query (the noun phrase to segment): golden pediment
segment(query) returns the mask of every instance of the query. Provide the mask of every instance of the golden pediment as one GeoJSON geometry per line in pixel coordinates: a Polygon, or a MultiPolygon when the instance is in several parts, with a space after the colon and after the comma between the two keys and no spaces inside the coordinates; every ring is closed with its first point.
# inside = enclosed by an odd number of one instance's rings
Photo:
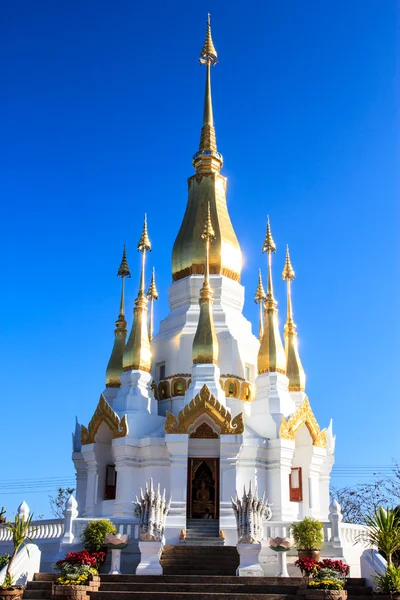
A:
{"type": "Polygon", "coordinates": [[[243,413],[238,414],[233,420],[229,410],[224,407],[211,393],[207,385],[204,385],[199,394],[196,395],[191,402],[180,411],[177,417],[167,411],[167,416],[164,428],[166,433],[171,434],[180,433],[178,434],[188,433],[191,425],[203,414],[209,415],[220,429],[220,434],[242,434],[244,430],[243,413]]]}
{"type": "Polygon", "coordinates": [[[312,410],[307,396],[301,405],[291,417],[287,421],[283,416],[280,429],[280,438],[294,441],[296,432],[305,424],[311,436],[314,446],[324,448],[327,446],[326,428],[321,431],[319,425],[312,410]]]}
{"type": "Polygon", "coordinates": [[[117,438],[124,437],[128,434],[128,425],[126,415],[121,419],[113,410],[106,400],[102,393],[99,402],[87,428],[82,425],[81,438],[81,443],[84,445],[96,442],[95,438],[100,426],[103,422],[111,429],[113,439],[117,438]]]}

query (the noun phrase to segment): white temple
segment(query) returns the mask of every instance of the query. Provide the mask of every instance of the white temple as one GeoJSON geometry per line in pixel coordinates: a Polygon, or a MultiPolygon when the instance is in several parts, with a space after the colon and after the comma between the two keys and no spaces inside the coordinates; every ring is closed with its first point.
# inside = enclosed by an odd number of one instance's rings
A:
{"type": "Polygon", "coordinates": [[[153,303],[158,297],[154,273],[147,291],[146,256],[151,247],[146,220],[138,246],[142,257],[142,265],[129,338],[125,317],[124,284],[130,273],[125,250],[118,274],[122,280],[120,312],[116,324],[114,345],[106,373],[106,384],[89,425],[76,427],[72,455],[77,474],[76,495],[80,517],[108,517],[113,520],[133,519],[133,500],[151,478],[165,488],[172,501],[164,530],[167,544],[178,544],[181,530],[190,529],[191,520],[209,517],[224,531],[226,545],[236,545],[237,533],[231,498],[249,482],[272,503],[272,521],[288,523],[309,516],[328,521],[330,474],[334,460],[335,439],[331,427],[320,430],[306,393],[305,375],[298,352],[296,327],[292,315],[291,284],[295,276],[287,249],[285,260],[281,251],[278,275],[274,254],[276,249],[269,222],[264,243],[259,242],[269,264],[266,292],[260,276],[255,299],[260,306],[260,329],[256,336],[243,312],[245,290],[241,284],[242,254],[228,211],[226,201],[227,180],[221,173],[223,158],[217,148],[211,96],[210,71],[218,60],[208,22],[206,38],[200,57],[206,71],[204,115],[199,148],[193,158],[194,174],[189,177],[187,208],[172,251],[172,282],[169,288],[169,314],[161,321],[158,333],[153,337],[153,303]],[[273,279],[280,277],[282,267],[287,293],[287,315],[283,336],[279,326],[277,303],[274,296],[273,279]]]}

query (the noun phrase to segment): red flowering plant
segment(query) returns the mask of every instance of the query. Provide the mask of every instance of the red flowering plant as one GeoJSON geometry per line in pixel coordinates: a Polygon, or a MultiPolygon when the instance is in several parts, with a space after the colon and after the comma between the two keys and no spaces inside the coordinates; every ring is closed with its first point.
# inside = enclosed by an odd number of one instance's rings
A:
{"type": "Polygon", "coordinates": [[[71,565],[85,565],[94,568],[98,570],[102,563],[104,562],[106,554],[105,552],[94,552],[90,553],[86,550],[78,552],[70,552],[62,559],[56,562],[55,567],[60,570],[64,564],[67,563],[71,565]]]}
{"type": "Polygon", "coordinates": [[[350,572],[350,566],[342,561],[341,560],[323,559],[318,563],[319,569],[331,569],[337,572],[338,576],[344,578],[348,576],[350,572]]]}
{"type": "Polygon", "coordinates": [[[71,552],[66,554],[65,558],[60,560],[55,563],[54,567],[61,572],[61,575],[57,578],[56,583],[60,585],[85,585],[90,578],[90,577],[98,574],[98,569],[105,559],[105,552],[95,552],[91,553],[86,550],[79,552],[71,552]]]}
{"type": "Polygon", "coordinates": [[[294,564],[300,569],[303,576],[308,578],[314,574],[319,570],[319,563],[315,559],[311,558],[298,558],[294,564]]]}

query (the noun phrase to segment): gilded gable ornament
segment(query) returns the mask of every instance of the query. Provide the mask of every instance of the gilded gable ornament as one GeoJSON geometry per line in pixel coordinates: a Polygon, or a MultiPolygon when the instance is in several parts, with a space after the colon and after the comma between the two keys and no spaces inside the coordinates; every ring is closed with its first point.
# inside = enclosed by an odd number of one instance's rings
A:
{"type": "Polygon", "coordinates": [[[164,428],[166,433],[170,434],[183,433],[188,433],[189,428],[201,415],[206,414],[210,416],[220,429],[220,434],[234,434],[241,435],[244,431],[243,413],[238,414],[233,420],[229,410],[224,407],[211,393],[207,385],[203,385],[200,393],[195,396],[191,402],[182,409],[176,418],[172,413],[167,411],[167,416],[164,428]]]}
{"type": "Polygon", "coordinates": [[[81,443],[84,445],[96,442],[95,441],[95,437],[103,421],[109,427],[113,435],[113,439],[117,438],[124,437],[128,434],[128,425],[126,415],[121,419],[113,410],[101,393],[99,402],[87,428],[82,425],[81,434],[81,443]]]}
{"type": "Polygon", "coordinates": [[[301,405],[291,417],[287,421],[283,416],[280,429],[280,438],[294,441],[295,435],[302,425],[306,425],[307,428],[311,436],[314,446],[324,448],[327,446],[327,441],[326,428],[321,431],[319,425],[312,410],[307,396],[301,405]]]}

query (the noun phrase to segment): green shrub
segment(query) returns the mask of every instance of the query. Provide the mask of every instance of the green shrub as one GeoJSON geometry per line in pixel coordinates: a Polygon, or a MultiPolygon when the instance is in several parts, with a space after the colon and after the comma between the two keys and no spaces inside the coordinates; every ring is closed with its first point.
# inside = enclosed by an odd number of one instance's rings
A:
{"type": "Polygon", "coordinates": [[[83,547],[90,552],[99,552],[104,546],[104,537],[108,534],[116,534],[117,530],[111,521],[105,519],[89,522],[82,534],[83,547]]]}
{"type": "Polygon", "coordinates": [[[374,582],[376,585],[376,591],[387,594],[400,593],[400,568],[393,565],[388,565],[384,573],[374,576],[374,582]]]}
{"type": "Polygon", "coordinates": [[[305,517],[302,521],[291,525],[291,530],[296,546],[299,550],[319,550],[322,548],[324,540],[323,529],[323,524],[319,521],[310,517],[305,517]]]}

